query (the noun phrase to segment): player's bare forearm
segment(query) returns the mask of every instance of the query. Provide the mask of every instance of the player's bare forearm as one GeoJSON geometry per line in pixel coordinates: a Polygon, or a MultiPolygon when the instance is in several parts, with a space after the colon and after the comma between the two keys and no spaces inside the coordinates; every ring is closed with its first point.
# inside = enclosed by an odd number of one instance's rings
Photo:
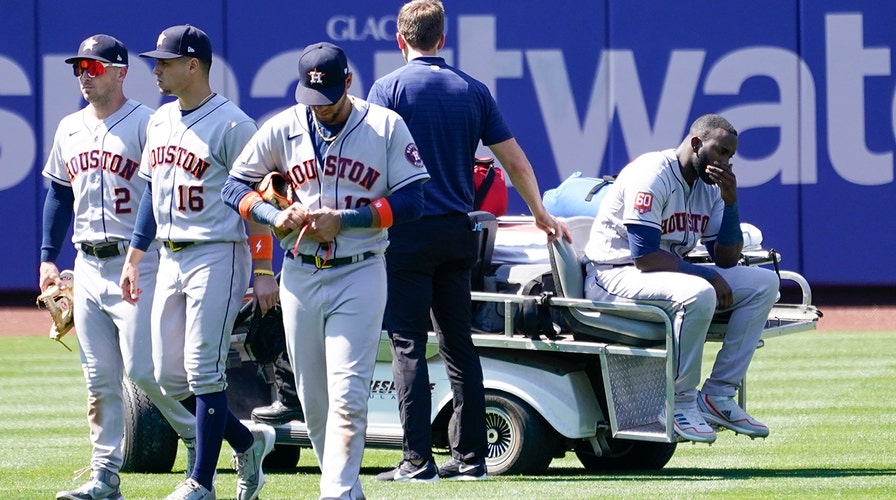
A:
{"type": "Polygon", "coordinates": [[[728,268],[733,267],[738,264],[743,248],[743,243],[735,245],[723,245],[715,242],[714,246],[713,261],[716,266],[723,268],[728,268]]]}
{"type": "Polygon", "coordinates": [[[536,226],[547,234],[549,243],[561,237],[572,243],[572,236],[566,224],[551,215],[543,205],[536,177],[532,166],[525,154],[513,137],[500,143],[489,146],[507,173],[514,187],[526,203],[534,217],[536,226]]]}
{"type": "Polygon", "coordinates": [[[145,252],[134,247],[129,247],[122,270],[122,274],[119,283],[122,295],[122,299],[131,304],[134,305],[139,301],[139,297],[142,292],[138,287],[139,275],[139,264],[143,259],[145,252]]]}
{"type": "Polygon", "coordinates": [[[656,250],[634,260],[635,265],[641,272],[679,272],[681,259],[675,255],[664,250],[656,250]]]}

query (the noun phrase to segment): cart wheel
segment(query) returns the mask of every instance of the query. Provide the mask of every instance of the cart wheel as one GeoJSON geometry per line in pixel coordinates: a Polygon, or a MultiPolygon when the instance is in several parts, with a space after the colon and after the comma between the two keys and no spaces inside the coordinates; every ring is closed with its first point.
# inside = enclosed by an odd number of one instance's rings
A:
{"type": "Polygon", "coordinates": [[[575,454],[586,469],[590,471],[623,470],[661,470],[669,461],[677,448],[677,443],[667,443],[607,438],[610,449],[610,453],[597,457],[594,452],[591,445],[588,441],[580,441],[575,448],[575,454]]]}
{"type": "MultiPolygon", "coordinates": [[[[540,474],[546,471],[553,458],[555,445],[558,441],[557,434],[534,409],[514,396],[488,390],[485,397],[486,413],[486,427],[488,450],[486,461],[487,470],[489,475],[540,474]]],[[[456,436],[456,419],[453,414],[449,422],[449,436],[456,436]]]]}
{"type": "Polygon", "coordinates": [[[161,413],[142,390],[137,387],[130,378],[124,377],[123,382],[124,418],[125,422],[122,446],[123,459],[122,472],[156,472],[171,472],[177,453],[179,437],[161,413]]]}

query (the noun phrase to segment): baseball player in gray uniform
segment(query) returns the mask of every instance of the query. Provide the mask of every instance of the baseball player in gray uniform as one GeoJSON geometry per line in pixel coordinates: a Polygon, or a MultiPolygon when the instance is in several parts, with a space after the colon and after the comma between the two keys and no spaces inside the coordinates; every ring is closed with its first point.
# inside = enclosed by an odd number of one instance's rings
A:
{"type": "MultiPolygon", "coordinates": [[[[56,499],[121,499],[118,472],[123,462],[121,446],[124,430],[122,379],[125,373],[151,399],[192,450],[196,430],[192,415],[171,397],[163,395],[154,377],[150,333],[150,302],[135,308],[124,302],[118,284],[129,239],[134,228],[138,204],[147,183],[137,173],[151,109],[124,96],[122,85],[128,71],[128,51],[120,41],[110,35],[98,34],[83,40],[76,56],[64,60],[74,68],[87,107],[66,117],[59,124],[43,174],[50,182],[43,215],[43,241],[41,251],[40,290],[59,283],[59,271],[55,263],[74,213],[73,242],[78,251],[74,267],[74,319],[79,339],[80,356],[88,391],[90,438],[93,448],[90,480],[76,490],[59,492],[56,499]]],[[[147,249],[147,257],[141,262],[140,269],[147,277],[142,286],[150,292],[154,289],[159,250],[157,244],[147,249]]]]}
{"type": "Polygon", "coordinates": [[[168,499],[215,499],[214,477],[223,437],[233,447],[238,476],[237,499],[256,499],[264,483],[261,461],[273,449],[274,431],[262,424],[250,430],[227,408],[225,370],[232,329],[250,280],[251,258],[244,222],[221,201],[221,191],[233,160],[256,130],[255,122],[228,100],[210,90],[208,74],[212,59],[211,43],[205,32],[188,25],[169,27],[159,36],[156,49],[140,56],[157,60],[154,72],[161,92],[178,98],[160,107],[149,120],[145,147],[138,175],[149,182],[138,212],[138,220],[121,277],[121,287],[128,301],[137,302],[142,285],[138,265],[154,238],[162,243],[162,247],[151,318],[156,375],[163,390],[197,416],[196,464],[190,477],[168,499]]]}
{"type": "Polygon", "coordinates": [[[297,379],[298,391],[315,453],[321,468],[320,498],[364,498],[359,476],[367,423],[367,406],[386,299],[386,274],[384,253],[388,244],[387,227],[418,218],[423,208],[422,184],[429,177],[406,125],[396,113],[347,95],[352,79],[344,52],[332,43],[318,43],[307,46],[299,60],[299,83],[296,94],[298,104],[277,115],[262,125],[235,163],[224,192],[225,201],[247,218],[269,224],[280,230],[294,230],[280,242],[286,251],[281,277],[281,297],[288,355],[297,379]],[[295,202],[281,212],[250,188],[272,170],[287,177],[295,193],[295,202]]]}
{"type": "MultiPolygon", "coordinates": [[[[595,219],[585,251],[587,262],[586,297],[593,300],[643,303],[657,306],[668,312],[673,326],[676,361],[674,431],[685,440],[711,443],[717,438],[714,430],[706,421],[754,437],[766,437],[770,430],[739,407],[733,398],[747,371],[779,287],[777,275],[769,269],[737,265],[743,245],[738,209],[736,178],[730,162],[738,146],[737,131],[720,115],[703,115],[691,125],[689,133],[677,149],[643,154],[624,168],[608,192],[595,219]],[[703,347],[711,320],[715,312],[730,312],[727,333],[710,375],[698,393],[703,347]],[[700,239],[706,247],[714,265],[696,265],[683,260],[700,239]]],[[[659,414],[660,423],[666,424],[665,408],[659,414]]]]}

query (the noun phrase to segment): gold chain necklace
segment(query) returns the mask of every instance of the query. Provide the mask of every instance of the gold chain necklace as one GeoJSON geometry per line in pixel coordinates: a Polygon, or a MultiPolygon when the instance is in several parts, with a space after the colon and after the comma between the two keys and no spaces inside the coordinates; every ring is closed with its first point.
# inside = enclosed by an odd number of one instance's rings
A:
{"type": "Polygon", "coordinates": [[[325,143],[329,143],[333,142],[338,139],[341,134],[345,129],[345,123],[342,127],[335,135],[329,137],[325,135],[323,131],[315,114],[312,111],[312,120],[316,130],[318,134],[325,143]]]}

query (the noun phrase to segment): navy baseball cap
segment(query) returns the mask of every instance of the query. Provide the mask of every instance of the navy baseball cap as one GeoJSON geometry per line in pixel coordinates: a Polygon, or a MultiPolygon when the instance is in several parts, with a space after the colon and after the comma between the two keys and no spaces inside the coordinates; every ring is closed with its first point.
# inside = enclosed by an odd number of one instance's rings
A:
{"type": "Polygon", "coordinates": [[[65,64],[71,64],[82,59],[94,60],[106,63],[128,65],[128,51],[122,42],[111,36],[103,34],[98,34],[90,37],[83,41],[79,48],[78,54],[65,60],[65,64]]]}
{"type": "Polygon", "coordinates": [[[298,103],[309,105],[320,105],[324,106],[333,104],[341,98],[346,88],[346,78],[349,72],[346,55],[340,47],[327,42],[320,42],[306,46],[298,62],[299,80],[294,97],[298,103]]]}
{"type": "Polygon", "coordinates": [[[173,59],[181,57],[194,57],[201,60],[212,61],[212,48],[210,40],[206,33],[200,29],[187,24],[170,27],[164,30],[158,37],[156,50],[139,54],[140,58],[173,59]]]}

